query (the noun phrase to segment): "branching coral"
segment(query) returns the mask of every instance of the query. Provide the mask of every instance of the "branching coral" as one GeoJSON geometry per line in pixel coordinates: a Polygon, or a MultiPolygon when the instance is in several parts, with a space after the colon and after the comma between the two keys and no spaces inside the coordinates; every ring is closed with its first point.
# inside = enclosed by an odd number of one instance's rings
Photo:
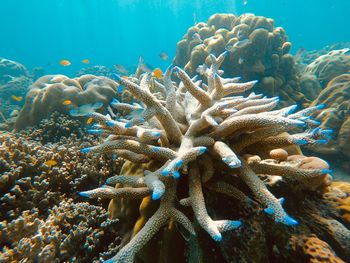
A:
{"type": "Polygon", "coordinates": [[[214,220],[208,213],[205,202],[204,188],[217,190],[239,198],[249,200],[241,190],[225,181],[223,174],[236,175],[248,186],[255,199],[265,207],[264,211],[277,222],[290,226],[298,225],[298,221],[287,214],[283,207],[284,198],[276,198],[269,190],[258,174],[265,174],[281,177],[286,181],[310,186],[310,179],[323,178],[330,170],[321,166],[305,170],[297,165],[265,162],[262,158],[266,158],[272,149],[287,147],[293,145],[301,145],[325,143],[328,131],[312,127],[316,124],[308,115],[321,109],[323,105],[311,107],[297,112],[295,106],[274,110],[279,102],[279,98],[267,98],[259,94],[251,93],[247,98],[236,94],[252,88],[257,81],[238,83],[236,78],[220,78],[220,67],[229,52],[224,52],[217,57],[210,55],[211,65],[206,72],[208,83],[204,84],[191,77],[181,68],[169,66],[159,84],[166,91],[166,96],[160,98],[150,91],[151,74],[143,74],[140,79],[133,77],[125,78],[115,75],[116,81],[139,101],[137,105],[121,105],[117,100],[111,105],[120,110],[117,119],[97,113],[90,114],[96,123],[92,133],[106,136],[105,141],[100,145],[82,149],[83,153],[99,153],[114,152],[133,162],[146,162],[151,159],[159,163],[158,167],[151,171],[145,170],[143,176],[116,175],[107,180],[108,184],[122,183],[123,187],[116,188],[107,186],[79,193],[84,197],[117,199],[122,198],[140,199],[151,195],[153,200],[160,200],[158,209],[128,243],[109,261],[114,262],[133,262],[136,254],[167,221],[173,220],[180,224],[193,236],[195,232],[190,219],[180,210],[177,198],[180,183],[187,182],[188,196],[180,200],[180,204],[191,208],[198,224],[216,241],[222,240],[222,232],[240,227],[241,222],[237,220],[214,220]],[[181,81],[178,85],[171,80],[173,70],[181,81]],[[282,133],[287,131],[292,134],[282,133]]]}

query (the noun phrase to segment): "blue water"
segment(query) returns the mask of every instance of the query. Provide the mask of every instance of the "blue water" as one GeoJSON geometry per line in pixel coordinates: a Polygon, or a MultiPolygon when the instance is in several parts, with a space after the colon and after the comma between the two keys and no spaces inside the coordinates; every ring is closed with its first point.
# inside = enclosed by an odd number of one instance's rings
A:
{"type": "Polygon", "coordinates": [[[350,8],[350,1],[346,0],[248,0],[245,6],[242,0],[105,0],[0,0],[0,56],[21,62],[29,68],[40,66],[45,68],[46,73],[60,73],[72,75],[83,66],[81,59],[89,59],[92,65],[99,64],[109,66],[116,64],[122,64],[127,66],[136,65],[141,54],[150,65],[164,68],[169,62],[162,61],[159,57],[159,53],[163,51],[169,54],[171,59],[175,54],[176,44],[195,21],[206,21],[211,14],[218,12],[227,12],[239,14],[249,12],[274,18],[276,25],[284,27],[294,45],[294,50],[301,46],[307,49],[316,49],[335,42],[350,41],[350,23],[346,14],[350,8]],[[62,59],[69,59],[72,63],[71,67],[63,68],[57,63],[62,59]]]}

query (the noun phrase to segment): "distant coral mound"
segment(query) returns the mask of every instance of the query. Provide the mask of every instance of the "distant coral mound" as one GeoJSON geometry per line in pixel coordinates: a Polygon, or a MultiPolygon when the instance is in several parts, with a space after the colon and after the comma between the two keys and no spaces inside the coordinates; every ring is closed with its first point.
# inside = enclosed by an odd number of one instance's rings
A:
{"type": "Polygon", "coordinates": [[[113,81],[105,77],[100,77],[92,75],[85,75],[71,79],[63,75],[47,75],[40,78],[30,87],[26,97],[25,105],[20,112],[15,124],[15,128],[18,130],[25,128],[27,126],[38,124],[43,119],[49,116],[52,112],[57,111],[64,113],[67,113],[72,107],[76,107],[87,104],[92,104],[98,102],[102,103],[106,105],[115,97],[117,84],[113,81]]]}
{"type": "Polygon", "coordinates": [[[221,65],[226,77],[239,76],[245,81],[254,80],[258,80],[257,89],[268,95],[279,95],[282,99],[282,105],[290,104],[300,101],[304,102],[305,98],[298,90],[298,81],[293,57],[289,52],[291,48],[291,44],[283,28],[274,26],[274,20],[269,18],[258,16],[251,14],[244,14],[238,17],[232,14],[214,14],[209,19],[207,23],[199,23],[189,28],[183,39],[178,42],[176,54],[174,61],[176,65],[183,66],[190,75],[195,75],[199,65],[203,64],[210,65],[210,54],[218,55],[225,50],[229,50],[229,58],[221,65]]]}
{"type": "Polygon", "coordinates": [[[332,79],[311,105],[311,106],[319,104],[326,104],[327,108],[315,116],[317,120],[321,122],[321,127],[333,128],[333,139],[326,145],[320,145],[314,149],[317,151],[331,154],[340,153],[350,156],[350,73],[347,74],[343,74],[332,79]]]}

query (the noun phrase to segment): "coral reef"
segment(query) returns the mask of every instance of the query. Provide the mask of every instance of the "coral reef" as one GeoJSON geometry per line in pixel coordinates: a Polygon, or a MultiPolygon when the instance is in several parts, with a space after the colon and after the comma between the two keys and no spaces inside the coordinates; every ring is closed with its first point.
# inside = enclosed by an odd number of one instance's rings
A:
{"type": "Polygon", "coordinates": [[[19,98],[24,97],[28,88],[32,82],[32,79],[27,69],[20,63],[3,58],[0,58],[0,112],[3,114],[0,117],[0,122],[6,122],[11,123],[10,117],[12,117],[11,114],[13,111],[18,110],[23,106],[23,102],[21,100],[15,101],[12,96],[15,96],[19,98]]]}
{"type": "Polygon", "coordinates": [[[207,23],[199,23],[189,29],[183,39],[178,42],[174,63],[185,68],[190,75],[203,71],[199,66],[205,63],[205,67],[210,66],[210,54],[218,55],[226,49],[230,51],[229,56],[223,64],[222,68],[226,77],[241,77],[243,81],[259,80],[256,90],[271,96],[281,96],[283,106],[305,100],[303,94],[299,92],[298,79],[293,58],[289,53],[291,45],[283,28],[274,26],[274,21],[272,19],[251,14],[244,14],[237,17],[231,14],[214,14],[209,19],[207,23]]]}
{"type": "Polygon", "coordinates": [[[20,130],[28,126],[38,124],[43,119],[49,116],[52,112],[57,111],[64,113],[67,113],[70,109],[84,105],[99,103],[106,105],[110,102],[112,98],[116,96],[116,83],[105,77],[98,77],[91,75],[86,75],[71,79],[63,75],[48,75],[40,78],[29,88],[24,106],[20,112],[15,124],[15,129],[20,130]],[[64,104],[65,101],[69,101],[69,105],[64,104]]]}
{"type": "Polygon", "coordinates": [[[106,76],[105,77],[111,78],[113,73],[115,73],[117,72],[113,69],[109,68],[105,66],[99,65],[94,65],[96,66],[80,69],[76,74],[77,78],[78,77],[85,75],[106,76]]]}
{"type": "Polygon", "coordinates": [[[0,223],[0,246],[4,248],[0,255],[0,262],[18,262],[24,260],[27,262],[60,262],[65,261],[74,262],[90,262],[96,260],[105,254],[97,252],[108,248],[111,242],[117,245],[119,241],[114,230],[119,220],[108,219],[107,211],[100,207],[87,204],[88,203],[74,203],[72,199],[68,199],[59,203],[50,210],[48,218],[42,220],[35,209],[23,211],[22,215],[10,222],[4,221],[0,223]],[[12,248],[12,244],[17,244],[16,248],[12,248]]]}
{"type": "MultiPolygon", "coordinates": [[[[103,144],[82,149],[81,153],[92,154],[114,153],[136,165],[122,170],[120,174],[107,179],[106,183],[117,187],[105,186],[79,193],[82,197],[112,199],[109,211],[121,212],[116,208],[118,200],[139,200],[140,215],[131,238],[109,262],[134,262],[145,251],[141,251],[166,224],[169,230],[173,224],[178,225],[186,239],[200,245],[203,257],[218,262],[223,259],[229,262],[243,262],[249,258],[252,247],[259,246],[260,262],[264,262],[272,245],[276,247],[274,257],[282,259],[291,253],[283,253],[290,236],[300,228],[307,234],[315,230],[322,238],[325,232],[331,233],[327,240],[338,245],[334,249],[342,257],[350,256],[346,242],[338,244],[342,233],[344,241],[349,240],[350,236],[340,218],[333,214],[322,200],[318,193],[331,184],[329,165],[319,158],[300,156],[298,145],[325,144],[331,131],[314,127],[318,124],[308,116],[322,109],[323,105],[315,106],[298,111],[292,106],[274,110],[279,102],[279,98],[267,98],[260,94],[252,93],[247,97],[236,95],[252,88],[257,81],[239,83],[236,78],[222,78],[220,67],[230,52],[226,51],[216,57],[210,54],[210,67],[206,68],[207,85],[192,78],[179,67],[169,67],[158,85],[165,91],[165,95],[152,93],[151,84],[153,78],[151,74],[143,74],[139,78],[114,76],[121,89],[128,90],[138,101],[137,105],[113,101],[111,106],[118,110],[117,119],[97,113],[88,114],[96,123],[90,132],[105,137],[103,144]],[[231,197],[239,202],[226,203],[227,198],[215,203],[216,194],[231,197]],[[181,81],[178,85],[171,80],[173,70],[181,81]],[[223,253],[211,253],[214,242],[223,253]],[[282,241],[268,244],[267,239],[282,241]],[[282,206],[286,196],[286,211],[282,206]],[[278,151],[278,158],[272,159],[278,151]],[[284,151],[281,158],[281,147],[284,151]]],[[[211,23],[231,24],[231,20],[219,21],[213,18],[211,23]]],[[[161,245],[167,244],[163,238],[161,245]]]]}
{"type": "Polygon", "coordinates": [[[337,154],[350,156],[350,84],[350,74],[342,74],[332,79],[310,106],[321,104],[319,103],[327,105],[327,109],[325,109],[319,113],[314,114],[315,119],[321,123],[319,127],[324,127],[331,128],[333,131],[331,142],[325,146],[321,145],[312,148],[314,151],[331,154],[337,154]]]}

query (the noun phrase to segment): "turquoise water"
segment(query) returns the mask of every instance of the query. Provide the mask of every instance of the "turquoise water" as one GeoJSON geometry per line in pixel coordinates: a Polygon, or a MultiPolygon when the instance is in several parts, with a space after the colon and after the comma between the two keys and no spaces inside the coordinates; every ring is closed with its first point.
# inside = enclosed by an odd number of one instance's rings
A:
{"type": "Polygon", "coordinates": [[[0,55],[4,57],[21,62],[29,68],[40,66],[45,68],[46,73],[63,73],[72,75],[82,67],[81,59],[89,59],[92,65],[99,64],[109,66],[116,64],[131,66],[137,64],[138,59],[141,54],[149,64],[163,68],[169,63],[162,61],[159,57],[159,52],[166,52],[170,58],[174,57],[176,44],[194,22],[206,21],[211,14],[218,12],[223,12],[240,14],[247,12],[274,18],[277,26],[284,26],[296,51],[301,45],[307,49],[316,49],[332,43],[350,40],[349,22],[346,13],[350,8],[350,2],[346,0],[321,0],[316,2],[312,0],[250,0],[246,1],[236,0],[221,0],[217,1],[207,0],[152,0],[148,1],[142,0],[15,0],[8,1],[0,0],[0,28],[1,36],[0,55]],[[57,63],[62,59],[69,59],[72,63],[71,67],[63,68],[57,63]]]}

